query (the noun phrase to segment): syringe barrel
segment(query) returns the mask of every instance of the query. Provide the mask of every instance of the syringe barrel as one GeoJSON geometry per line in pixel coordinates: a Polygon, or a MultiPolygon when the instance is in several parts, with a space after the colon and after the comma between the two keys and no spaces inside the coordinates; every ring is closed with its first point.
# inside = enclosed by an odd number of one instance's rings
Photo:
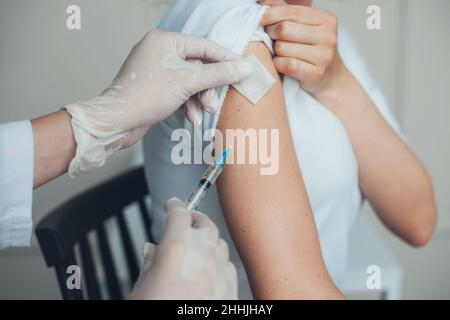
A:
{"type": "Polygon", "coordinates": [[[190,195],[186,201],[186,205],[188,210],[196,210],[201,201],[205,196],[209,188],[213,185],[223,169],[223,165],[216,165],[211,166],[210,165],[201,178],[199,183],[190,195]]]}

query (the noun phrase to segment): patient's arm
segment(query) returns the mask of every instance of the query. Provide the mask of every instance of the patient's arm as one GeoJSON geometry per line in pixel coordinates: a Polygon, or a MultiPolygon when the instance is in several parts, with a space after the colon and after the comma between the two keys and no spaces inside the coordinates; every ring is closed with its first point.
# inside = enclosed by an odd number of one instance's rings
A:
{"type": "Polygon", "coordinates": [[[337,289],[329,276],[323,260],[311,209],[297,161],[290,133],[283,95],[281,82],[272,63],[272,58],[267,48],[261,43],[251,43],[246,51],[246,55],[255,54],[277,80],[266,96],[255,106],[250,104],[247,100],[231,87],[224,103],[218,129],[225,133],[226,129],[250,128],[259,129],[279,129],[280,136],[279,151],[279,171],[276,175],[266,176],[260,174],[260,165],[227,165],[218,182],[219,198],[232,236],[248,273],[253,293],[256,299],[292,299],[341,298],[342,294],[337,289]]]}

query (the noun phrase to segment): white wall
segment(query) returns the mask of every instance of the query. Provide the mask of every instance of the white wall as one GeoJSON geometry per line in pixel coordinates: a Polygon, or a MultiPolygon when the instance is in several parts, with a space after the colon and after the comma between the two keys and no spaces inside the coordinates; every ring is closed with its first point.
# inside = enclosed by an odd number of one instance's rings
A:
{"type": "MultiPolygon", "coordinates": [[[[450,116],[449,63],[446,59],[450,50],[450,18],[450,2],[446,0],[320,0],[316,5],[328,8],[337,13],[341,20],[355,35],[374,75],[378,79],[401,122],[410,143],[427,165],[434,180],[440,216],[439,229],[428,247],[420,250],[411,249],[394,238],[373,219],[385,241],[399,259],[405,271],[404,298],[450,298],[450,281],[446,274],[450,267],[450,199],[449,194],[450,182],[450,130],[446,123],[450,116]],[[366,27],[366,9],[369,4],[378,4],[382,9],[382,31],[369,31],[366,27]]],[[[0,0],[0,122],[29,118],[58,109],[66,103],[95,96],[111,81],[131,47],[150,26],[154,25],[166,7],[167,0],[98,0],[94,1],[84,0],[0,0]],[[79,4],[82,10],[82,31],[68,31],[65,27],[66,9],[69,4],[79,4]]],[[[0,253],[0,298],[59,298],[54,273],[47,269],[34,242],[32,249],[14,249],[0,253]]],[[[57,180],[35,192],[34,213],[36,222],[51,209],[80,191],[125,169],[135,157],[136,148],[112,158],[108,166],[74,181],[65,178],[57,180]]]]}
{"type": "Polygon", "coordinates": [[[450,2],[446,0],[421,1],[417,0],[402,0],[400,18],[404,19],[401,33],[403,39],[399,39],[404,45],[402,58],[397,61],[400,74],[398,91],[396,100],[399,104],[400,118],[405,133],[411,145],[425,163],[433,179],[439,213],[439,221],[437,230],[430,244],[425,248],[418,250],[409,248],[380,228],[385,240],[394,251],[404,267],[405,276],[404,289],[404,298],[433,298],[437,299],[450,298],[450,278],[446,275],[450,267],[450,128],[448,124],[450,117],[450,64],[448,60],[450,48],[450,18],[450,2]]]}
{"type": "Polygon", "coordinates": [[[450,279],[447,275],[450,265],[450,129],[448,123],[450,119],[450,63],[448,59],[450,50],[450,2],[446,0],[423,1],[419,0],[343,0],[339,1],[317,1],[318,5],[325,7],[338,14],[342,21],[352,30],[359,42],[361,51],[375,77],[383,88],[392,108],[397,115],[409,143],[425,164],[430,173],[434,184],[439,214],[439,220],[436,233],[427,247],[420,249],[412,249],[393,236],[380,224],[371,211],[366,210],[372,221],[376,226],[381,236],[397,257],[404,271],[403,298],[412,299],[450,299],[450,279]],[[378,4],[382,10],[382,31],[369,31],[365,26],[365,10],[371,4],[378,4]]]}

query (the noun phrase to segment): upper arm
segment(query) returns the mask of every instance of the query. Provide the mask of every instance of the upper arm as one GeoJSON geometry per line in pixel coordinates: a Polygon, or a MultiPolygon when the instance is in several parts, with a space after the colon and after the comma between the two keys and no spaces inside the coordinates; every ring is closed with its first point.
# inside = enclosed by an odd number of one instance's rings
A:
{"type": "MultiPolygon", "coordinates": [[[[262,164],[227,164],[218,182],[218,189],[221,205],[232,236],[246,268],[255,298],[298,298],[331,297],[339,293],[330,279],[323,261],[312,212],[301,175],[291,137],[282,88],[282,84],[273,64],[271,54],[262,43],[251,43],[246,51],[246,55],[255,54],[277,81],[257,105],[253,105],[231,87],[226,97],[218,124],[218,129],[223,133],[228,129],[279,130],[279,142],[275,141],[273,159],[279,157],[279,169],[275,175],[261,175],[262,164]]],[[[270,145],[270,141],[258,141],[259,145],[266,143],[270,145]]],[[[226,140],[227,145],[234,144],[226,140]]]]}

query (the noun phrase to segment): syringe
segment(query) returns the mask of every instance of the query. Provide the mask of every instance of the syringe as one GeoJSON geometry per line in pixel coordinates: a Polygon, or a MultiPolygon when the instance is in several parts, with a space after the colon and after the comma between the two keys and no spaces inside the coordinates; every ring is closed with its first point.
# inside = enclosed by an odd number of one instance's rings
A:
{"type": "Polygon", "coordinates": [[[197,209],[201,201],[205,196],[210,187],[213,185],[221,173],[231,150],[231,147],[227,147],[220,158],[214,163],[208,167],[208,168],[202,176],[197,186],[193,191],[185,202],[187,209],[191,211],[197,209]]]}

